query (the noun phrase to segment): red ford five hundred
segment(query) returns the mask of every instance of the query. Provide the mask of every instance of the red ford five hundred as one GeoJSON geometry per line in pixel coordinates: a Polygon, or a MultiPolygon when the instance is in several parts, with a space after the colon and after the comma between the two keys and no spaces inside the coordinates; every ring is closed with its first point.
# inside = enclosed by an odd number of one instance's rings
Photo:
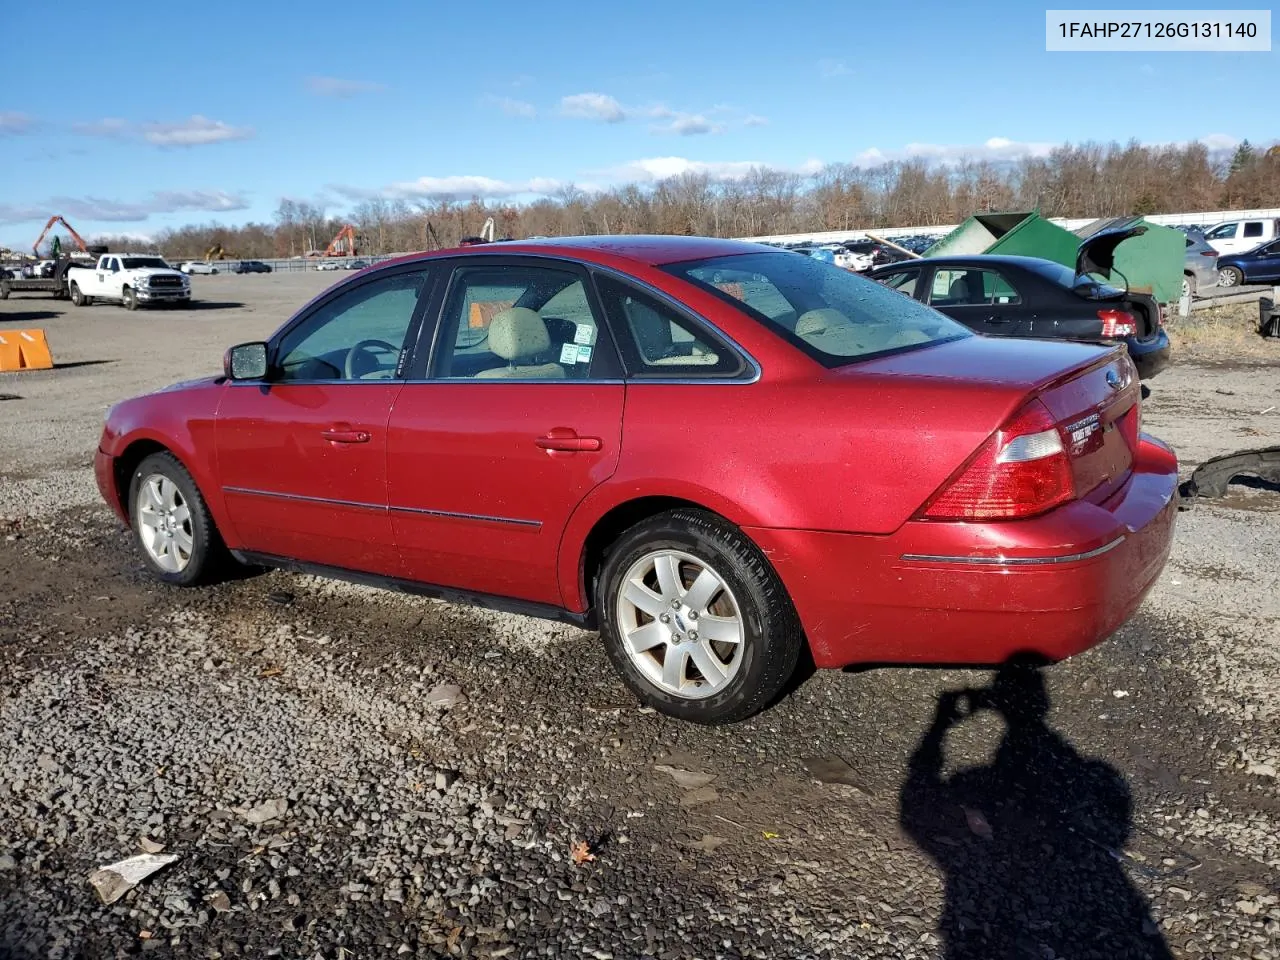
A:
{"type": "Polygon", "coordinates": [[[144,562],[159,579],[182,586],[206,581],[236,562],[299,569],[598,627],[617,671],[641,700],[678,717],[709,723],[738,720],[769,704],[790,676],[805,645],[821,668],[871,662],[992,664],[1021,653],[1061,659],[1103,640],[1132,614],[1166,562],[1176,513],[1176,456],[1140,430],[1139,380],[1121,347],[983,337],[899,293],[820,261],[747,243],[686,237],[599,237],[485,245],[386,262],[333,286],[289,319],[269,341],[230,348],[221,374],[120,403],[109,413],[95,467],[103,497],[134,530],[144,562]]]}

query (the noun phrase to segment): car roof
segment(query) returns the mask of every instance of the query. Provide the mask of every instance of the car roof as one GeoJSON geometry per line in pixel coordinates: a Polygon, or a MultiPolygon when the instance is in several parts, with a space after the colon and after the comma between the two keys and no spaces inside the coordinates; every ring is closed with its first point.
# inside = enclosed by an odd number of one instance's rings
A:
{"type": "Polygon", "coordinates": [[[586,261],[597,262],[607,259],[622,259],[649,266],[659,266],[677,262],[752,253],[780,253],[777,248],[741,241],[702,237],[651,235],[609,235],[604,236],[563,237],[532,240],[493,242],[427,253],[414,254],[378,265],[398,264],[461,254],[468,256],[502,255],[517,253],[550,256],[563,256],[586,261]]]}
{"type": "Polygon", "coordinates": [[[984,266],[1007,266],[1031,270],[1036,270],[1046,263],[1062,266],[1055,261],[1033,257],[1012,255],[985,254],[981,255],[962,255],[915,258],[876,268],[873,272],[896,272],[909,267],[922,264],[931,265],[953,265],[979,267],[984,266]]]}

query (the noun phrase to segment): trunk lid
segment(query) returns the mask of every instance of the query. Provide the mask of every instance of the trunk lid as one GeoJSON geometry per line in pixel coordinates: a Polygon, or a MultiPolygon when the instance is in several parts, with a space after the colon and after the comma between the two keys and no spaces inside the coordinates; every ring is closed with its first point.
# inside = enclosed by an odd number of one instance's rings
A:
{"type": "Polygon", "coordinates": [[[1109,280],[1114,267],[1115,249],[1125,240],[1145,234],[1148,229],[1146,225],[1140,223],[1124,227],[1102,230],[1082,242],[1077,249],[1076,272],[1078,276],[1097,274],[1109,280]]]}
{"type": "Polygon", "coordinates": [[[1137,374],[1126,354],[1117,350],[1089,367],[1077,371],[1043,388],[1038,398],[1049,411],[1058,428],[1065,451],[1070,459],[1077,498],[1096,503],[1103,502],[1124,484],[1130,476],[1138,443],[1140,390],[1137,374]]]}

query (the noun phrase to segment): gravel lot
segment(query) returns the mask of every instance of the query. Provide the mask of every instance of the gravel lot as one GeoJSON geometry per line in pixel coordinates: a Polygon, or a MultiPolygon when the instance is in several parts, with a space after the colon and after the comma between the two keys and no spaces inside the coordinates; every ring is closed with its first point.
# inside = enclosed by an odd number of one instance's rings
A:
{"type": "MultiPolygon", "coordinates": [[[[145,578],[127,537],[98,499],[89,468],[105,408],[124,396],[217,369],[225,345],[266,335],[334,275],[195,277],[195,309],[132,313],[29,297],[0,302],[0,328],[44,327],[59,369],[0,376],[0,813],[0,957],[112,957],[152,951],[171,957],[616,957],[1280,958],[1280,490],[1246,486],[1182,513],[1171,565],[1135,619],[1105,645],[1035,676],[1008,672],[992,684],[993,709],[962,719],[947,714],[945,692],[993,683],[989,673],[908,669],[817,673],[766,714],[728,729],[697,729],[640,709],[613,675],[595,637],[566,627],[274,572],[192,592],[162,588],[145,578]],[[93,870],[160,845],[179,859],[109,906],[87,882],[93,870]],[[574,843],[585,841],[595,860],[574,863],[574,843]]],[[[1144,420],[1191,465],[1214,454],[1278,443],[1280,352],[1266,348],[1245,363],[1180,361],[1154,381],[1144,420]]]]}

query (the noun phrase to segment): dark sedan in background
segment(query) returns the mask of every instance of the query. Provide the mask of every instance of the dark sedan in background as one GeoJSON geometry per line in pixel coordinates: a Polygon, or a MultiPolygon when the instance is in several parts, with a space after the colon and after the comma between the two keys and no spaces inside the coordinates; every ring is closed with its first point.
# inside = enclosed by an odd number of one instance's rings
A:
{"type": "Polygon", "coordinates": [[[1093,263],[1084,258],[1086,269],[1077,272],[1054,261],[1022,256],[973,255],[917,259],[874,269],[867,276],[931,306],[979,333],[1000,336],[1125,343],[1142,379],[1154,377],[1168,362],[1170,347],[1158,302],[1148,294],[1129,292],[1089,277],[1093,263]]]}
{"type": "Polygon", "coordinates": [[[238,262],[233,269],[235,274],[260,273],[272,273],[271,266],[260,261],[252,260],[238,262]]]}
{"type": "Polygon", "coordinates": [[[1275,240],[1243,253],[1221,255],[1217,261],[1219,286],[1231,287],[1243,284],[1271,284],[1280,283],[1280,240],[1275,240]]]}

